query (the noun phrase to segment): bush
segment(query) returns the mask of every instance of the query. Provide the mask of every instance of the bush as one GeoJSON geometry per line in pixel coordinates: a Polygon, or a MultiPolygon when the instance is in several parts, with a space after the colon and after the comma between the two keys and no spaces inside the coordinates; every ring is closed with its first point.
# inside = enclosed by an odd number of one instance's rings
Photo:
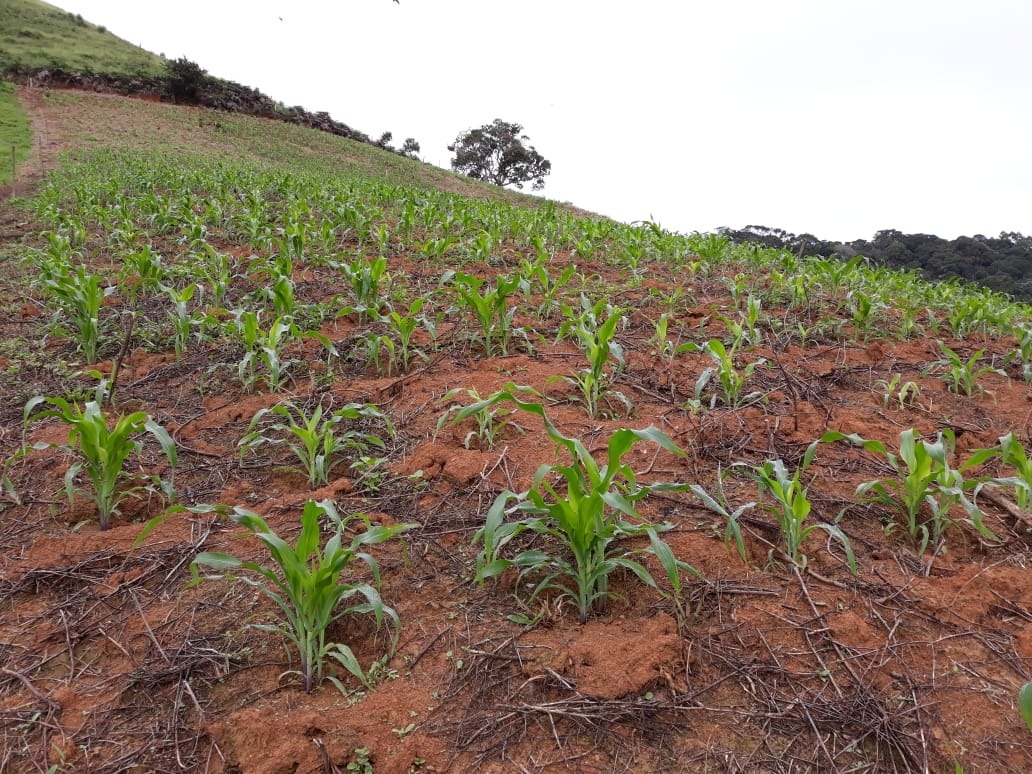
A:
{"type": "Polygon", "coordinates": [[[196,100],[198,89],[205,83],[206,75],[203,69],[197,64],[185,58],[185,56],[175,60],[171,60],[166,63],[166,70],[169,80],[169,87],[173,97],[177,100],[196,100]]]}

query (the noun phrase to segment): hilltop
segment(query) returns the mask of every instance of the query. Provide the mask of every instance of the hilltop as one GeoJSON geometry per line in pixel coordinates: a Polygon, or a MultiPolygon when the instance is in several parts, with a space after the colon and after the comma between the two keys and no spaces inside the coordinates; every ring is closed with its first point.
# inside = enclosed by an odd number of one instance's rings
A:
{"type": "Polygon", "coordinates": [[[672,234],[651,223],[623,224],[479,183],[353,139],[240,114],[83,91],[20,87],[16,93],[36,131],[16,197],[0,208],[0,611],[0,769],[7,771],[613,771],[1019,771],[1032,769],[1032,745],[1015,703],[1032,665],[1032,439],[1032,309],[984,288],[734,241],[721,234],[672,234]],[[336,564],[320,576],[338,604],[290,624],[290,603],[314,567],[336,564]]]}

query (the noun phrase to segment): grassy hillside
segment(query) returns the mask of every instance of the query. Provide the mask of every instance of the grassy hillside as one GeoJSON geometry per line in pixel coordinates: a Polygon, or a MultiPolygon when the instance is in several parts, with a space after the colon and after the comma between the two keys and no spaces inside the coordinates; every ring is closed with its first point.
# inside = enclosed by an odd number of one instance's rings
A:
{"type": "Polygon", "coordinates": [[[31,146],[31,133],[27,117],[16,97],[13,85],[5,82],[0,82],[0,185],[10,182],[12,173],[11,162],[11,153],[13,148],[16,166],[22,164],[28,157],[31,146]]]}
{"type": "Polygon", "coordinates": [[[164,62],[159,56],[126,42],[105,29],[92,24],[78,15],[72,14],[38,0],[0,0],[2,23],[0,27],[0,73],[16,66],[26,69],[58,68],[73,72],[79,71],[156,76],[164,73],[164,62]]]}

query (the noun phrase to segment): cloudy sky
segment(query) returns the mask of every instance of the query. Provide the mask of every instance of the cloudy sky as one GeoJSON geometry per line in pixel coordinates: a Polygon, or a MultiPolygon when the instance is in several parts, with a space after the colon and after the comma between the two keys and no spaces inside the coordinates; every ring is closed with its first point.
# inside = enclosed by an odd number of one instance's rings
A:
{"type": "Polygon", "coordinates": [[[870,238],[880,228],[952,236],[1032,230],[1032,4],[1026,0],[732,0],[708,2],[577,0],[322,0],[175,0],[51,0],[138,45],[171,58],[186,56],[215,75],[252,86],[289,105],[329,111],[333,117],[375,137],[389,129],[398,144],[409,135],[421,143],[423,160],[448,167],[448,145],[461,130],[500,119],[522,123],[536,148],[554,164],[543,194],[626,221],[653,218],[669,229],[688,231],[760,224],[832,239],[870,238]]]}

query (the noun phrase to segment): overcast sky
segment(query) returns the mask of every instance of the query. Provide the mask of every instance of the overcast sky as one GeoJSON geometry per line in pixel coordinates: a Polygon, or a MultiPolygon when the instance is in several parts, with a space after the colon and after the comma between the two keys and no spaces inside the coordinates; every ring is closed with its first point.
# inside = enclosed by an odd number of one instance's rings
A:
{"type": "Polygon", "coordinates": [[[870,238],[879,228],[955,236],[1032,230],[1032,3],[1027,0],[736,0],[685,2],[674,0],[400,0],[174,0],[52,0],[152,52],[194,60],[212,74],[255,87],[286,104],[321,110],[373,137],[390,129],[397,144],[410,135],[421,143],[423,160],[448,167],[448,145],[460,131],[498,119],[522,123],[533,144],[554,165],[543,194],[626,221],[650,218],[683,232],[759,224],[832,239],[870,238]]]}

